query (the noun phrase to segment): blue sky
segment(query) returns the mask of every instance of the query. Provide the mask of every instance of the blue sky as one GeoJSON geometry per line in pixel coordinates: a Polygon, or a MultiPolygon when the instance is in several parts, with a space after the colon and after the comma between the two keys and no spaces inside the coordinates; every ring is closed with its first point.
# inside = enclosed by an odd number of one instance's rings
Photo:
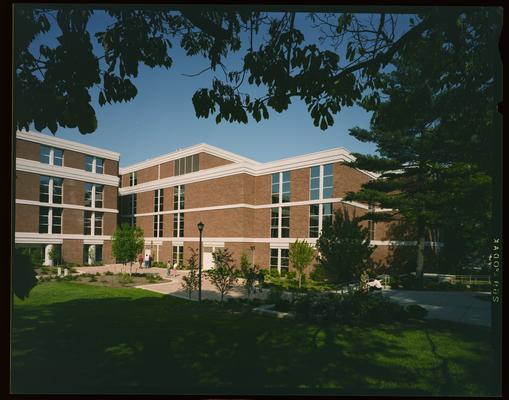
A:
{"type": "MultiPolygon", "coordinates": [[[[343,109],[335,117],[335,125],[324,132],[315,127],[303,102],[295,98],[288,110],[280,114],[270,110],[270,119],[258,122],[250,119],[248,124],[222,122],[216,125],[214,116],[207,119],[197,119],[191,99],[195,91],[203,87],[209,87],[214,73],[205,73],[196,77],[186,77],[181,74],[197,73],[208,65],[201,57],[187,57],[174,40],[174,45],[171,51],[173,66],[168,70],[161,68],[152,69],[141,65],[138,77],[133,80],[138,89],[138,95],[128,103],[107,104],[100,108],[97,102],[98,91],[94,88],[91,92],[98,121],[98,128],[93,134],[83,135],[76,129],[59,129],[55,136],[115,151],[121,154],[120,163],[122,167],[199,143],[207,143],[262,162],[274,160],[335,147],[344,147],[352,152],[375,153],[376,147],[372,144],[360,142],[347,134],[349,129],[356,126],[368,128],[370,115],[358,106],[343,109]]],[[[107,22],[103,15],[94,16],[89,25],[91,31],[99,30],[107,22]]],[[[36,45],[44,40],[48,44],[55,44],[54,40],[44,38],[37,41],[36,45]]],[[[306,39],[315,40],[305,28],[306,39]]],[[[227,61],[238,63],[240,58],[233,58],[227,61]]],[[[299,21],[303,26],[306,22],[302,17],[299,21]]],[[[217,76],[221,77],[222,72],[216,72],[217,76]]],[[[49,129],[42,132],[50,134],[49,129]]]]}

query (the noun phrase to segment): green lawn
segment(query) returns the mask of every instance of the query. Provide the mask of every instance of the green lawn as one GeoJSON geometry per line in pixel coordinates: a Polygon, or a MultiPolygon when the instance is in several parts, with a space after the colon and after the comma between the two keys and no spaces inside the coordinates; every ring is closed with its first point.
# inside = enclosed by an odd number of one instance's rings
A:
{"type": "Polygon", "coordinates": [[[340,327],[323,330],[311,325],[250,314],[233,314],[215,304],[193,302],[132,288],[106,288],[67,282],[39,284],[24,302],[15,299],[13,315],[12,360],[12,392],[17,393],[170,393],[241,394],[252,393],[354,394],[495,395],[491,379],[489,333],[486,329],[441,322],[395,324],[373,327],[340,327]]]}

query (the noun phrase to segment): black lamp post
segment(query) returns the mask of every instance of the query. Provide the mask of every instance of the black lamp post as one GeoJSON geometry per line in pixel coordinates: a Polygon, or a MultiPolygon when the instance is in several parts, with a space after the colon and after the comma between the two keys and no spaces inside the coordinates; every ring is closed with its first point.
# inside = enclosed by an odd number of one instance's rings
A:
{"type": "Polygon", "coordinates": [[[201,303],[201,291],[202,283],[201,285],[202,267],[202,234],[204,226],[205,225],[201,222],[200,221],[197,225],[199,232],[200,236],[199,237],[199,286],[198,299],[201,303]]]}

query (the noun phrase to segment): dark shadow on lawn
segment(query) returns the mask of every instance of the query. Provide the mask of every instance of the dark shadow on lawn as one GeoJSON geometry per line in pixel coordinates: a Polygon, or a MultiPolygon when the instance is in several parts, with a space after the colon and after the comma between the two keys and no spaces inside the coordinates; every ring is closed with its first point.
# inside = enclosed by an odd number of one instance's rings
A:
{"type": "MultiPolygon", "coordinates": [[[[377,361],[374,355],[380,353],[387,357],[410,358],[407,350],[393,341],[385,341],[372,334],[370,329],[330,327],[319,333],[307,324],[250,314],[233,315],[227,311],[228,305],[219,305],[212,302],[196,303],[169,296],[162,297],[82,299],[39,306],[21,306],[14,308],[13,334],[12,392],[17,393],[86,393],[247,394],[432,394],[431,390],[413,389],[412,384],[419,379],[419,371],[377,361]],[[393,382],[399,389],[379,389],[373,386],[373,381],[393,382]]],[[[389,326],[381,329],[395,335],[401,327],[389,326]]]]}

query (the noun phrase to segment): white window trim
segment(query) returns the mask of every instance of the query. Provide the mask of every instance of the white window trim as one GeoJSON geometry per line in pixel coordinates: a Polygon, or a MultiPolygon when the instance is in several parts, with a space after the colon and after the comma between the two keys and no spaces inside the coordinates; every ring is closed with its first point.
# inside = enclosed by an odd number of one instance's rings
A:
{"type": "Polygon", "coordinates": [[[92,171],[87,171],[89,172],[96,173],[102,175],[104,175],[104,164],[105,158],[89,155],[86,156],[92,157],[92,171]],[[99,173],[97,171],[97,167],[96,169],[97,163],[97,159],[99,159],[103,160],[103,172],[99,173]]]}
{"type": "MultiPolygon", "coordinates": [[[[64,152],[62,149],[58,148],[58,150],[61,150],[63,154],[62,157],[62,165],[55,165],[54,161],[55,159],[55,149],[57,148],[50,146],[43,146],[49,148],[49,161],[47,165],[50,165],[59,167],[64,165],[64,152]]],[[[44,162],[43,164],[45,164],[44,162]]]]}

